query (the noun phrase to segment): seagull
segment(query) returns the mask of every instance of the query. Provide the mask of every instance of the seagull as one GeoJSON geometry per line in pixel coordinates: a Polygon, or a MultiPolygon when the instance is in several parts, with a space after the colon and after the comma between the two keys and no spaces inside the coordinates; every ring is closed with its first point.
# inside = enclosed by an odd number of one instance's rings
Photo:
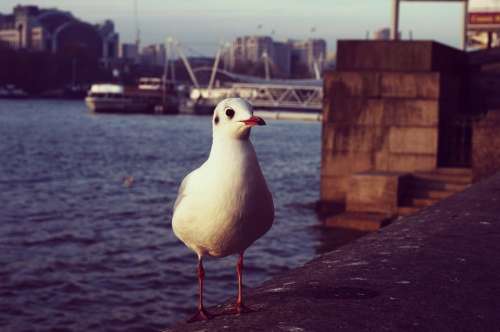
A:
{"type": "Polygon", "coordinates": [[[173,232],[184,244],[196,253],[198,260],[198,274],[199,292],[198,309],[196,313],[188,322],[207,320],[214,317],[205,310],[203,303],[203,289],[205,273],[203,266],[203,258],[207,256],[224,257],[235,254],[239,255],[236,266],[238,286],[238,297],[233,312],[237,314],[253,311],[243,304],[243,258],[245,250],[271,228],[274,218],[274,207],[273,200],[258,162],[257,156],[250,139],[251,127],[265,125],[265,121],[261,118],[253,115],[252,105],[240,98],[230,98],[222,101],[216,106],[212,118],[213,135],[211,151],[208,158],[201,166],[190,173],[183,179],[174,206],[172,221],[173,232]]]}

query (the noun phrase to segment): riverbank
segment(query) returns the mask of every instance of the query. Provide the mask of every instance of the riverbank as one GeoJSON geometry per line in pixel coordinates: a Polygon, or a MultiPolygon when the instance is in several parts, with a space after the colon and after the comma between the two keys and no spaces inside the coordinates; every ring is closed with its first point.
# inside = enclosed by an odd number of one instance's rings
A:
{"type": "MultiPolygon", "coordinates": [[[[181,323],[166,331],[329,331],[337,330],[354,331],[406,330],[415,331],[492,331],[500,327],[500,285],[497,280],[500,273],[500,173],[477,184],[464,191],[408,217],[401,218],[389,226],[338,249],[319,256],[303,266],[280,275],[256,288],[246,291],[249,306],[257,311],[239,316],[233,315],[221,315],[210,321],[189,324],[181,323]]],[[[212,313],[219,313],[232,304],[232,300],[211,309],[212,313]]]]}

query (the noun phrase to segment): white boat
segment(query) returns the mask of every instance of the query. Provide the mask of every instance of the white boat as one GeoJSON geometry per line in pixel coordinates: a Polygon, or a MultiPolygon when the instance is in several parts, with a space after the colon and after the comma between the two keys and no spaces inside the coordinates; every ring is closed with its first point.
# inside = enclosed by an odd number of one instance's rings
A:
{"type": "Polygon", "coordinates": [[[173,90],[173,86],[167,86],[163,91],[161,79],[153,78],[141,78],[139,82],[138,86],[128,86],[113,83],[93,84],[90,89],[85,100],[87,107],[92,111],[98,113],[178,113],[178,102],[173,90]]]}
{"type": "Polygon", "coordinates": [[[3,87],[0,86],[0,99],[23,99],[28,97],[28,94],[23,90],[19,88],[12,84],[8,84],[3,87]]]}

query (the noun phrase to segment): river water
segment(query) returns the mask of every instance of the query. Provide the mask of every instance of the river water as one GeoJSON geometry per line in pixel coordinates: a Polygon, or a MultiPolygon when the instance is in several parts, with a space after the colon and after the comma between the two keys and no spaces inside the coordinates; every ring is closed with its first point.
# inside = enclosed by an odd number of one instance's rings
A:
{"type": "MultiPolygon", "coordinates": [[[[197,297],[196,256],[174,237],[170,224],[172,207],[179,184],[183,177],[207,158],[211,142],[211,123],[209,117],[182,116],[112,115],[90,114],[81,101],[0,101],[0,331],[156,331],[187,317],[194,312],[197,297]]],[[[253,129],[252,138],[264,172],[275,200],[276,216],[274,227],[246,252],[245,279],[247,286],[254,286],[278,273],[302,264],[321,252],[338,246],[353,238],[353,234],[320,229],[313,205],[319,197],[319,177],[321,124],[314,122],[269,121],[267,126],[253,129]]],[[[211,306],[236,294],[235,266],[236,256],[223,259],[208,259],[205,264],[206,274],[206,303],[211,306]]]]}

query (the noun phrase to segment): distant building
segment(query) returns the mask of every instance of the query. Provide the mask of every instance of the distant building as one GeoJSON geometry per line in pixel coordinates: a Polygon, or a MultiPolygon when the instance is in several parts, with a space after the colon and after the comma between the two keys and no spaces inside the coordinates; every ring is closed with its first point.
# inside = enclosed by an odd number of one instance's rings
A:
{"type": "Polygon", "coordinates": [[[494,31],[490,31],[472,30],[467,32],[467,47],[472,50],[486,49],[496,47],[500,47],[500,30],[494,31]]]}
{"type": "Polygon", "coordinates": [[[265,53],[271,58],[273,53],[273,41],[271,37],[265,36],[244,36],[242,37],[237,37],[235,41],[233,42],[229,51],[229,59],[228,57],[229,68],[233,68],[237,66],[248,62],[255,63],[261,62],[265,53]]]}
{"type": "Polygon", "coordinates": [[[325,68],[329,68],[331,69],[335,68],[336,64],[336,52],[328,52],[326,58],[325,68]]]}
{"type": "Polygon", "coordinates": [[[143,47],[140,55],[142,64],[154,66],[163,66],[165,62],[166,51],[164,44],[154,44],[143,47]]]}
{"type": "Polygon", "coordinates": [[[294,63],[300,63],[311,75],[314,71],[315,62],[321,70],[326,54],[326,42],[322,39],[311,39],[304,41],[300,41],[290,40],[283,42],[274,41],[270,36],[244,36],[237,38],[231,45],[229,49],[224,55],[224,61],[226,69],[232,70],[253,64],[257,64],[265,61],[265,56],[269,60],[273,75],[277,75],[283,77],[290,77],[295,66],[294,63]]]}
{"type": "Polygon", "coordinates": [[[274,49],[273,64],[278,67],[280,71],[284,77],[289,77],[291,73],[291,50],[290,46],[286,43],[280,42],[274,42],[274,49]]]}
{"type": "Polygon", "coordinates": [[[13,9],[13,14],[0,14],[0,41],[14,49],[22,49],[55,53],[68,53],[83,52],[87,55],[96,57],[107,63],[118,56],[118,44],[119,36],[114,30],[114,23],[108,20],[101,24],[93,25],[75,18],[71,13],[53,8],[45,9],[30,5],[26,6],[18,5],[13,9]]]}
{"type": "Polygon", "coordinates": [[[373,39],[378,40],[389,40],[390,38],[390,28],[383,28],[374,32],[374,36],[373,39]]]}
{"type": "MultiPolygon", "coordinates": [[[[390,40],[391,38],[391,29],[386,27],[375,31],[373,37],[374,40],[390,40]]],[[[401,31],[399,31],[398,34],[398,39],[401,39],[402,35],[401,31]]],[[[410,30],[409,35],[410,33],[410,39],[412,39],[411,34],[412,36],[412,32],[410,30]]]]}
{"type": "Polygon", "coordinates": [[[292,52],[292,65],[296,71],[298,66],[305,66],[310,75],[314,75],[315,69],[321,71],[325,64],[327,49],[326,41],[322,39],[308,39],[303,41],[293,40],[288,40],[288,44],[291,46],[292,52]]]}
{"type": "Polygon", "coordinates": [[[110,20],[106,20],[100,24],[96,24],[95,27],[100,35],[102,40],[102,57],[103,61],[109,62],[118,57],[119,51],[118,47],[119,45],[119,35],[115,31],[114,23],[110,20]]]}
{"type": "Polygon", "coordinates": [[[139,58],[139,53],[138,49],[137,44],[133,43],[123,43],[120,45],[119,52],[119,58],[133,62],[138,62],[139,58]]]}

